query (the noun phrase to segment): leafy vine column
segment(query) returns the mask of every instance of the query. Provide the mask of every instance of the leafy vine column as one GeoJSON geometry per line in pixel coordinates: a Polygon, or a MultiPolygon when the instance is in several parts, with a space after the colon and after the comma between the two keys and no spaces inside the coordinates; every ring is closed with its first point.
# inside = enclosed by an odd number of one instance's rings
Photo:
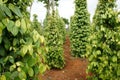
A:
{"type": "Polygon", "coordinates": [[[87,9],[87,0],[75,0],[75,12],[73,16],[71,17],[70,28],[70,35],[71,49],[72,53],[71,54],[76,57],[81,57],[85,55],[86,51],[86,46],[88,42],[89,29],[90,21],[89,17],[90,17],[88,12],[87,9]]]}
{"type": "Polygon", "coordinates": [[[119,12],[115,10],[115,4],[116,0],[99,0],[99,3],[98,3],[96,12],[94,18],[93,24],[94,24],[93,28],[94,28],[91,36],[90,37],[90,44],[87,48],[88,52],[86,53],[88,54],[87,56],[89,60],[88,71],[89,72],[90,72],[94,75],[89,78],[89,79],[100,80],[119,80],[120,76],[120,21],[119,12]]]}
{"type": "Polygon", "coordinates": [[[46,70],[47,66],[44,64],[45,58],[46,47],[41,47],[41,44],[44,44],[44,37],[39,34],[33,27],[31,24],[32,24],[29,18],[30,18],[29,12],[26,11],[26,8],[31,5],[32,1],[33,0],[0,0],[0,80],[37,80],[38,77],[37,76],[40,72],[41,74],[46,70]]]}
{"type": "MultiPolygon", "coordinates": [[[[44,33],[46,41],[47,41],[46,44],[48,47],[48,52],[46,56],[46,60],[47,58],[46,62],[49,66],[51,68],[56,68],[61,69],[63,68],[65,64],[64,57],[63,52],[64,54],[63,49],[63,47],[64,33],[65,35],[64,31],[61,30],[65,28],[64,23],[60,17],[59,16],[57,11],[53,9],[52,9],[52,13],[48,15],[46,15],[46,19],[44,21],[44,32],[46,33],[44,33]]],[[[52,6],[52,8],[55,7],[55,6],[56,5],[52,6]]],[[[56,1],[58,0],[54,0],[56,1]]]]}

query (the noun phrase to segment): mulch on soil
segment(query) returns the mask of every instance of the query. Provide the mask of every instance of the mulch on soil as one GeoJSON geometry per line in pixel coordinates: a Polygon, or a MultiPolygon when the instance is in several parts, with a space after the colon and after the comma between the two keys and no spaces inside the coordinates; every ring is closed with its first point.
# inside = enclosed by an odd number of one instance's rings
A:
{"type": "Polygon", "coordinates": [[[66,65],[65,66],[62,70],[54,69],[49,70],[45,72],[46,73],[42,76],[42,80],[87,80],[86,77],[87,77],[86,70],[88,62],[86,59],[80,58],[75,58],[70,55],[71,51],[70,53],[70,41],[68,36],[66,36],[66,40],[64,46],[64,56],[66,65]]]}

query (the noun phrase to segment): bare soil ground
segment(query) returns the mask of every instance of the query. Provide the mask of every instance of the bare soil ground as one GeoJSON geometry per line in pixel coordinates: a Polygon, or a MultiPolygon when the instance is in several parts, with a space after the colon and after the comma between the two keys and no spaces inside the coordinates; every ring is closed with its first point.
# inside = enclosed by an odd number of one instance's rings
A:
{"type": "Polygon", "coordinates": [[[88,74],[86,74],[86,70],[88,63],[87,59],[79,58],[75,58],[70,55],[71,51],[70,53],[70,41],[68,36],[66,36],[66,40],[64,46],[64,56],[66,64],[64,68],[61,70],[57,69],[53,69],[46,71],[44,75],[40,77],[42,77],[42,80],[88,80],[86,78],[88,74]]]}

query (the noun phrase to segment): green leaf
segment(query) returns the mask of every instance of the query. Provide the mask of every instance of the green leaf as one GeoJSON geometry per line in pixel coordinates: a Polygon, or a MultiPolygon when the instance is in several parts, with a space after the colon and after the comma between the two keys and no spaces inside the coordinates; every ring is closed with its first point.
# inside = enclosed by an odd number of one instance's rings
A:
{"type": "Polygon", "coordinates": [[[24,67],[24,64],[22,62],[18,61],[17,63],[16,61],[16,66],[19,66],[24,67]]]}
{"type": "Polygon", "coordinates": [[[22,72],[19,72],[19,76],[20,80],[26,80],[26,75],[24,71],[20,71],[22,72]]]}
{"type": "Polygon", "coordinates": [[[21,51],[21,56],[24,57],[24,56],[27,52],[28,51],[28,47],[25,45],[21,48],[20,53],[21,51]]]}
{"type": "Polygon", "coordinates": [[[21,23],[20,20],[16,20],[15,25],[15,26],[20,27],[21,23]]]}
{"type": "Polygon", "coordinates": [[[5,75],[1,75],[0,78],[0,80],[6,80],[6,76],[5,75]]]}
{"type": "Polygon", "coordinates": [[[5,27],[0,21],[0,29],[2,29],[2,31],[5,27]]]}
{"type": "Polygon", "coordinates": [[[4,63],[6,64],[9,58],[8,56],[4,58],[4,63]]]}
{"type": "Polygon", "coordinates": [[[9,7],[17,16],[22,17],[22,14],[19,8],[18,7],[13,5],[14,4],[9,4],[9,7]]]}
{"type": "Polygon", "coordinates": [[[42,36],[40,36],[41,43],[45,42],[44,41],[44,37],[42,36]]]}
{"type": "Polygon", "coordinates": [[[4,46],[6,50],[10,50],[9,49],[11,45],[11,44],[10,40],[6,37],[5,36],[3,40],[4,42],[4,46]]]}
{"type": "Polygon", "coordinates": [[[10,20],[7,18],[3,19],[2,18],[2,23],[6,26],[7,26],[10,20]]]}
{"type": "MultiPolygon", "coordinates": [[[[98,49],[96,52],[97,55],[100,55],[101,53],[100,49],[99,51],[98,49]]],[[[95,54],[95,53],[94,52],[94,54],[95,54]]]]}
{"type": "Polygon", "coordinates": [[[35,65],[37,61],[35,57],[31,56],[30,56],[27,62],[30,67],[33,67],[35,65]]]}
{"type": "Polygon", "coordinates": [[[31,68],[29,68],[28,73],[30,77],[33,77],[34,73],[33,69],[31,68]]]}
{"type": "Polygon", "coordinates": [[[112,60],[113,62],[117,62],[117,57],[115,56],[113,56],[112,60]]]}
{"type": "Polygon", "coordinates": [[[120,57],[120,51],[118,51],[117,56],[120,57]]]}
{"type": "Polygon", "coordinates": [[[12,14],[10,10],[8,10],[10,9],[5,6],[2,6],[3,11],[10,17],[12,16],[12,14]]]}
{"type": "Polygon", "coordinates": [[[39,73],[39,66],[35,66],[37,67],[34,67],[34,73],[37,74],[39,73]]]}
{"type": "MultiPolygon", "coordinates": [[[[23,65],[25,66],[22,66],[22,70],[26,73],[28,73],[29,67],[27,63],[27,62],[23,65]]],[[[25,61],[27,61],[27,59],[25,57],[25,61]]]]}
{"type": "Polygon", "coordinates": [[[14,25],[16,24],[12,21],[9,21],[9,22],[7,26],[8,31],[11,32],[15,37],[18,33],[18,27],[14,25]]]}
{"type": "Polygon", "coordinates": [[[6,80],[10,80],[11,73],[9,72],[5,72],[4,75],[6,76],[6,80]]]}
{"type": "Polygon", "coordinates": [[[13,56],[9,56],[9,61],[12,63],[14,63],[14,57],[13,56]]]}
{"type": "Polygon", "coordinates": [[[46,70],[46,67],[42,62],[39,67],[39,70],[42,75],[46,70]]]}
{"type": "Polygon", "coordinates": [[[16,65],[14,64],[12,65],[11,65],[9,70],[12,71],[16,68],[16,65]]]}
{"type": "Polygon", "coordinates": [[[117,76],[120,76],[120,69],[118,69],[117,72],[117,76]]]}
{"type": "Polygon", "coordinates": [[[2,70],[2,68],[0,64],[0,73],[2,70]]]}
{"type": "Polygon", "coordinates": [[[15,37],[18,33],[18,27],[17,26],[13,26],[11,34],[12,33],[15,37]]]}
{"type": "Polygon", "coordinates": [[[17,41],[19,40],[15,38],[13,41],[13,46],[16,46],[19,41],[17,41]]]}
{"type": "Polygon", "coordinates": [[[3,6],[0,5],[0,20],[4,19],[6,16],[3,10],[2,9],[3,6]]]}
{"type": "Polygon", "coordinates": [[[10,79],[12,80],[16,79],[14,78],[17,77],[19,73],[18,71],[15,71],[11,73],[10,79]]]}
{"type": "Polygon", "coordinates": [[[25,33],[27,29],[25,20],[23,19],[21,19],[21,26],[20,30],[21,34],[24,34],[25,33]]]}
{"type": "Polygon", "coordinates": [[[3,4],[3,2],[4,1],[0,0],[0,4],[3,4]]]}
{"type": "Polygon", "coordinates": [[[0,48],[0,56],[5,56],[5,50],[1,45],[0,48]]]}
{"type": "Polygon", "coordinates": [[[13,21],[9,21],[7,25],[7,30],[10,32],[12,32],[14,24],[14,22],[13,21]]]}
{"type": "MultiPolygon", "coordinates": [[[[40,37],[39,33],[35,30],[33,30],[33,38],[34,42],[35,42],[40,39],[40,37]]],[[[41,42],[43,39],[44,38],[41,38],[41,42]]]]}
{"type": "Polygon", "coordinates": [[[20,68],[19,66],[17,69],[18,72],[21,72],[22,70],[21,66],[20,68]]]}
{"type": "Polygon", "coordinates": [[[34,54],[33,53],[33,47],[31,43],[29,46],[28,44],[28,50],[30,55],[34,54]]]}

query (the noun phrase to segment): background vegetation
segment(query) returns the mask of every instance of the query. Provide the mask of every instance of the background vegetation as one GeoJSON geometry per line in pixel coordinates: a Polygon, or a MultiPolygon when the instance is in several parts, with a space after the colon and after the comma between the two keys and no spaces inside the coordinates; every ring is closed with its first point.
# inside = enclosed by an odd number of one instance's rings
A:
{"type": "Polygon", "coordinates": [[[81,56],[85,55],[86,51],[86,46],[88,42],[89,29],[90,25],[90,20],[89,16],[90,17],[88,12],[87,9],[87,1],[85,0],[75,0],[75,12],[73,16],[71,17],[70,28],[70,35],[71,49],[72,53],[71,54],[76,57],[83,57],[81,56]]]}
{"type": "Polygon", "coordinates": [[[87,0],[75,0],[75,10],[74,14],[71,18],[70,23],[70,30],[67,30],[69,34],[66,34],[66,28],[65,30],[66,23],[69,27],[69,22],[66,18],[61,18],[57,9],[58,3],[59,0],[37,0],[44,3],[47,10],[46,15],[46,17],[43,23],[38,22],[37,17],[37,15],[34,15],[34,17],[33,21],[30,21],[30,14],[27,10],[28,5],[30,8],[34,0],[0,0],[0,80],[38,80],[38,74],[42,74],[49,68],[55,68],[62,69],[65,65],[63,46],[63,45],[65,41],[66,35],[70,37],[71,49],[71,55],[75,57],[82,57],[87,58],[89,62],[87,70],[88,73],[93,73],[91,74],[93,75],[88,77],[89,80],[119,80],[120,76],[120,13],[116,8],[116,0],[99,0],[95,14],[93,18],[93,22],[91,24],[90,21],[90,16],[87,9],[87,0]]]}

